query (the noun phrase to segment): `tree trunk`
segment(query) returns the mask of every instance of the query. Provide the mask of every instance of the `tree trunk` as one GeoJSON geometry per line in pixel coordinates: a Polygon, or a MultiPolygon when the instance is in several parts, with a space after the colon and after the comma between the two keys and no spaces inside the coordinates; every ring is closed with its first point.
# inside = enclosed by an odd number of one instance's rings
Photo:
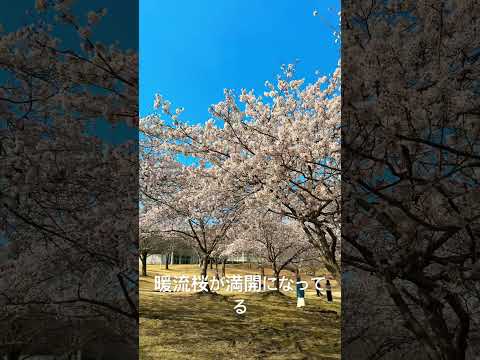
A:
{"type": "Polygon", "coordinates": [[[264,267],[262,265],[261,267],[261,289],[264,290],[265,290],[264,287],[265,271],[264,267]]]}
{"type": "Polygon", "coordinates": [[[280,271],[278,271],[275,269],[273,269],[274,274],[275,278],[275,283],[276,291],[279,292],[280,292],[280,271]]]}
{"type": "Polygon", "coordinates": [[[341,272],[338,264],[339,263],[326,261],[325,264],[325,266],[327,270],[334,278],[340,285],[341,281],[341,272]]]}
{"type": "Polygon", "coordinates": [[[140,254],[140,258],[142,265],[142,276],[146,277],[147,275],[147,259],[148,253],[144,253],[146,252],[140,254]]]}
{"type": "Polygon", "coordinates": [[[336,238],[332,232],[329,232],[330,236],[336,241],[329,243],[326,239],[326,232],[321,229],[314,230],[308,228],[303,222],[302,224],[303,229],[307,236],[309,242],[322,253],[324,254],[321,258],[322,262],[324,263],[327,270],[334,278],[338,283],[341,283],[341,272],[340,265],[336,256],[336,246],[334,246],[337,242],[336,238]]]}
{"type": "Polygon", "coordinates": [[[147,274],[147,264],[146,257],[142,262],[142,276],[145,276],[146,278],[147,274]]]}
{"type": "Polygon", "coordinates": [[[169,268],[170,258],[170,254],[167,253],[165,259],[166,259],[165,264],[165,270],[168,270],[169,268]]]}
{"type": "MultiPolygon", "coordinates": [[[[208,269],[209,259],[208,255],[204,255],[203,263],[202,266],[202,270],[201,275],[203,279],[206,279],[207,277],[208,269]]],[[[210,291],[209,285],[208,284],[207,287],[209,293],[210,291]]]]}
{"type": "Polygon", "coordinates": [[[214,259],[215,265],[215,279],[219,280],[220,276],[219,278],[218,263],[218,258],[216,258],[214,259]]]}
{"type": "Polygon", "coordinates": [[[226,264],[227,260],[225,257],[222,261],[222,278],[225,278],[226,272],[226,264]]]}
{"type": "Polygon", "coordinates": [[[210,269],[213,269],[213,259],[210,259],[210,269]]]}
{"type": "Polygon", "coordinates": [[[206,277],[208,272],[208,266],[209,262],[208,255],[204,255],[204,258],[202,260],[202,265],[201,276],[206,277]]]}

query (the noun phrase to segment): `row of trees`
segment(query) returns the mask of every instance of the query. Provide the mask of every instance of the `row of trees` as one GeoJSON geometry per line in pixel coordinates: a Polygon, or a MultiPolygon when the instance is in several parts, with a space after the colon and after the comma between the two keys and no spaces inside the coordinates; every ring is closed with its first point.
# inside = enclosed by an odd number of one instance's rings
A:
{"type": "Polygon", "coordinates": [[[244,253],[248,253],[261,260],[262,266],[270,265],[277,276],[282,269],[308,259],[316,258],[338,279],[340,275],[339,257],[340,235],[340,102],[339,97],[340,75],[339,69],[330,77],[319,78],[315,83],[304,86],[303,81],[294,78],[294,66],[283,67],[283,75],[278,77],[276,85],[267,82],[265,96],[256,96],[253,91],[242,90],[240,97],[230,90],[224,90],[225,99],[210,108],[212,118],[202,125],[193,125],[181,120],[182,108],[172,110],[170,102],[157,95],[154,106],[161,111],[141,119],[140,174],[142,213],[141,220],[141,243],[146,243],[153,236],[167,242],[178,237],[193,246],[203,259],[202,275],[206,275],[209,259],[244,253]]]}

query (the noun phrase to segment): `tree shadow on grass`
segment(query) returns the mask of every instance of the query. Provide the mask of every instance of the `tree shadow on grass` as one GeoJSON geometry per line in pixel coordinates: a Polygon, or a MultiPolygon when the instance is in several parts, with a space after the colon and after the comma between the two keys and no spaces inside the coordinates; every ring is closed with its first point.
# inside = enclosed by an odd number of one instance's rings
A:
{"type": "MultiPolygon", "coordinates": [[[[241,296],[245,301],[247,312],[243,315],[236,314],[233,308],[239,296],[227,296],[220,294],[202,294],[184,295],[145,293],[141,297],[140,348],[145,359],[160,353],[162,359],[182,359],[184,355],[191,359],[292,359],[324,359],[339,358],[340,346],[340,323],[338,318],[320,312],[296,310],[294,299],[286,295],[265,293],[241,296]]],[[[311,305],[311,311],[320,302],[311,305]]]]}

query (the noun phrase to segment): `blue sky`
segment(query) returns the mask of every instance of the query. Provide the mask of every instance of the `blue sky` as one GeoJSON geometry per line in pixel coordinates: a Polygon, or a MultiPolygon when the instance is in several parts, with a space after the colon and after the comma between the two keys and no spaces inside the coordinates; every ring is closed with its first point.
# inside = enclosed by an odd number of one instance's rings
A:
{"type": "Polygon", "coordinates": [[[265,80],[273,81],[280,72],[280,66],[300,60],[297,69],[298,76],[313,81],[317,69],[323,74],[333,73],[339,58],[340,48],[338,44],[334,44],[333,31],[327,24],[334,26],[338,23],[337,13],[340,8],[340,0],[210,0],[206,1],[184,0],[168,1],[140,0],[140,115],[144,116],[152,112],[154,94],[158,92],[172,102],[172,107],[185,107],[183,119],[193,123],[204,122],[209,118],[208,106],[223,99],[223,88],[232,88],[238,91],[243,88],[263,93],[265,80]],[[316,8],[320,16],[314,17],[313,12],[316,8]]]}

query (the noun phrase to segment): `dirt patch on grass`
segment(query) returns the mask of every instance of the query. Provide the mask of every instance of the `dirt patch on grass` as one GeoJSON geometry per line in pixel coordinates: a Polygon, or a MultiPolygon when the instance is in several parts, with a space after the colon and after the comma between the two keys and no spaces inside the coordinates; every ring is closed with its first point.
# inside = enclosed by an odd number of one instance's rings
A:
{"type": "Polygon", "coordinates": [[[227,301],[229,300],[229,296],[224,295],[217,292],[196,292],[191,295],[192,298],[209,298],[215,301],[227,301]]]}

